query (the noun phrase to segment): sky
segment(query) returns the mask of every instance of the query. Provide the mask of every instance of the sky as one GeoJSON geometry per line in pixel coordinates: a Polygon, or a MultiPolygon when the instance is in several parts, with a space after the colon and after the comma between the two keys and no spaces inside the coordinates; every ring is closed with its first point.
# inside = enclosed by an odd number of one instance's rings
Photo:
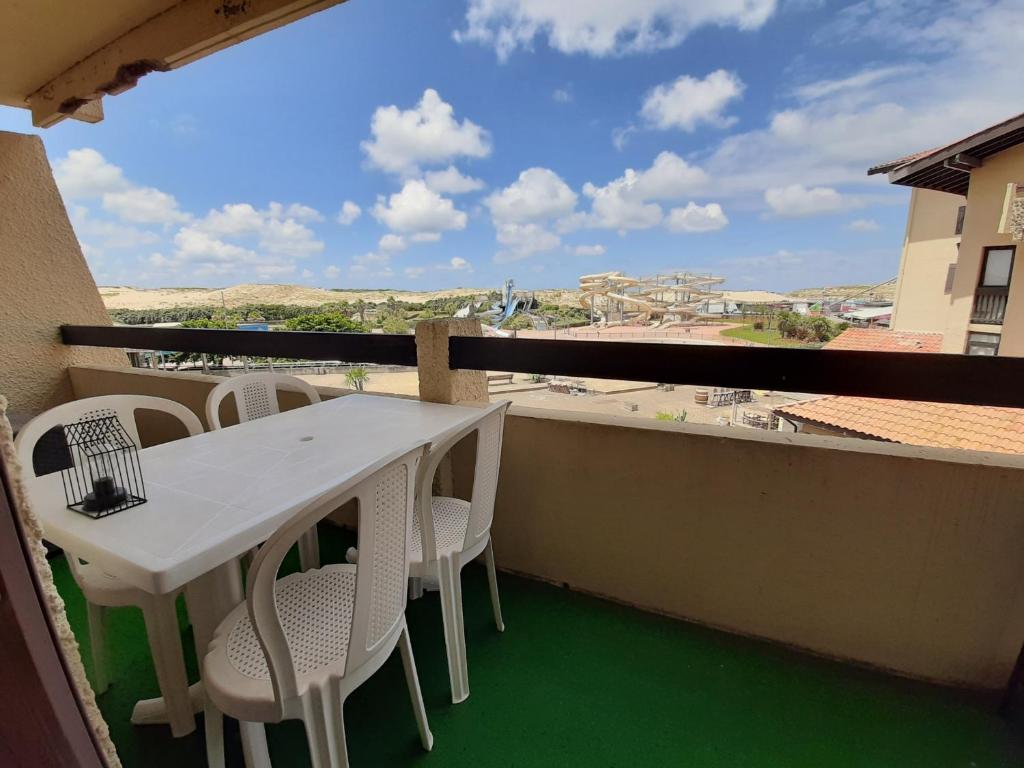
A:
{"type": "Polygon", "coordinates": [[[776,290],[883,281],[897,275],[910,191],[865,174],[868,166],[955,140],[1022,111],[1016,59],[1024,48],[1024,0],[982,1],[867,0],[851,3],[805,0],[353,0],[171,72],[148,75],[133,90],[105,99],[105,121],[92,125],[69,120],[39,133],[25,111],[0,107],[0,129],[41,134],[75,229],[98,284],[219,287],[243,282],[294,283],[331,288],[496,288],[509,277],[522,289],[575,286],[580,275],[615,270],[641,276],[681,268],[725,276],[728,288],[776,290]]]}

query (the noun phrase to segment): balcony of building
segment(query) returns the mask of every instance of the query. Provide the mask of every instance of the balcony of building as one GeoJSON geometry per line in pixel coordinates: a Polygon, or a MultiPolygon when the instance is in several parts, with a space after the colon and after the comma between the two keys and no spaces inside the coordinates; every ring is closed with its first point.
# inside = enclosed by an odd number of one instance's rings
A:
{"type": "Polygon", "coordinates": [[[1002,325],[1004,318],[1010,290],[1005,286],[990,287],[980,286],[975,291],[974,301],[970,320],[971,324],[990,325],[1002,325]]]}
{"type": "MultiPolygon", "coordinates": [[[[1024,636],[1022,577],[1024,461],[1012,456],[533,409],[517,407],[508,415],[494,529],[507,632],[493,631],[482,567],[465,572],[466,615],[473,697],[457,707],[450,704],[437,594],[409,604],[408,615],[436,747],[428,756],[420,752],[396,660],[355,694],[346,707],[350,757],[355,765],[443,764],[448,765],[791,765],[1010,766],[1024,760],[1024,729],[1013,683],[1024,636]]],[[[116,665],[112,687],[97,699],[125,765],[204,764],[203,734],[173,739],[165,726],[132,726],[129,718],[135,701],[158,693],[140,615],[127,609],[114,612],[108,635],[116,665]]],[[[128,392],[171,398],[201,414],[217,376],[89,364],[63,370],[73,398],[128,392]]],[[[273,765],[309,764],[301,723],[289,722],[268,728],[273,765]]],[[[83,651],[88,651],[83,600],[60,557],[51,563],[83,651]]],[[[353,533],[326,523],[320,533],[326,561],[340,561],[353,533]]],[[[385,358],[415,339],[362,337],[356,344],[381,344],[385,358]]],[[[141,435],[147,444],[178,436],[156,421],[141,435]]],[[[111,345],[125,329],[65,329],[65,336],[112,334],[111,345]]],[[[237,737],[228,729],[228,765],[242,765],[237,737]]],[[[454,469],[457,486],[472,457],[457,454],[454,469]]],[[[348,397],[347,390],[320,388],[323,398],[348,397]]],[[[191,649],[188,624],[182,615],[183,646],[191,649]]],[[[251,344],[279,334],[250,334],[251,344]]],[[[489,344],[492,340],[460,339],[460,343],[489,344]]]]}

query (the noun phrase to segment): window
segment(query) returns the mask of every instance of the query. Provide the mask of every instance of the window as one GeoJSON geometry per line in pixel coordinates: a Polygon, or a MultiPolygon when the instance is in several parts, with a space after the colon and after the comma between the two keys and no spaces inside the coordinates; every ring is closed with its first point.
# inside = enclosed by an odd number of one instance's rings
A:
{"type": "Polygon", "coordinates": [[[958,209],[955,230],[955,234],[958,235],[962,234],[966,211],[966,206],[959,206],[958,209]]]}
{"type": "Polygon", "coordinates": [[[966,351],[966,355],[991,356],[997,355],[999,346],[1000,338],[1000,334],[980,333],[973,332],[968,334],[966,351]]]}
{"type": "Polygon", "coordinates": [[[1009,286],[1013,263],[1014,247],[991,247],[985,249],[982,267],[980,287],[1000,287],[1005,288],[1009,286]]]}
{"type": "Polygon", "coordinates": [[[948,295],[952,293],[955,277],[957,265],[955,262],[948,265],[948,267],[944,290],[944,294],[948,295]]]}

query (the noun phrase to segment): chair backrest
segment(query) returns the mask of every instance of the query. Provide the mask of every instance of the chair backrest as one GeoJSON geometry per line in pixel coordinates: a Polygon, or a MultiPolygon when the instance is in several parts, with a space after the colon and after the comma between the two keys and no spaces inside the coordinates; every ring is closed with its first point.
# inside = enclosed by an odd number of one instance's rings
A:
{"type": "Polygon", "coordinates": [[[433,445],[420,473],[418,481],[418,502],[417,513],[420,517],[422,548],[425,560],[436,560],[436,546],[431,505],[433,478],[440,463],[456,444],[471,434],[476,434],[476,455],[470,513],[463,550],[467,549],[477,543],[488,534],[493,520],[496,491],[499,473],[504,420],[511,402],[502,401],[490,405],[481,410],[480,417],[468,426],[433,445]]]}
{"type": "Polygon", "coordinates": [[[355,600],[349,635],[345,674],[355,673],[397,630],[406,605],[409,568],[409,549],[417,472],[426,444],[421,442],[413,447],[383,458],[338,488],[308,504],[275,533],[260,549],[249,573],[246,599],[250,621],[265,655],[275,696],[278,718],[283,716],[285,703],[298,695],[298,671],[277,607],[275,590],[281,562],[301,535],[341,505],[356,498],[358,506],[358,546],[360,555],[357,567],[355,600]]]}
{"type": "Polygon", "coordinates": [[[229,395],[234,395],[240,423],[269,416],[280,412],[277,393],[278,389],[303,393],[311,403],[320,403],[320,396],[316,389],[309,383],[299,378],[285,374],[266,372],[256,372],[227,378],[212,389],[207,398],[206,409],[207,420],[211,430],[221,428],[219,413],[221,402],[229,395]]]}
{"type": "Polygon", "coordinates": [[[14,442],[19,462],[26,471],[36,476],[34,457],[36,446],[43,437],[54,428],[102,417],[115,416],[136,445],[141,446],[136,418],[136,413],[141,410],[163,412],[175,417],[182,423],[190,436],[203,433],[203,429],[199,418],[187,407],[175,401],[151,396],[135,395],[107,395],[72,401],[55,407],[35,417],[22,428],[14,442]]]}

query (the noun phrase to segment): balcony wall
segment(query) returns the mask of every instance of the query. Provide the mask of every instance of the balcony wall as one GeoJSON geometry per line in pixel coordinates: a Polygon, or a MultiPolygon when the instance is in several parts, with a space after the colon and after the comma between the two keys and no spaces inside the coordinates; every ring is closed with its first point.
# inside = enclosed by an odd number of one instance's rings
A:
{"type": "Polygon", "coordinates": [[[62,346],[59,339],[60,324],[110,324],[110,320],[77,241],[49,167],[41,138],[0,131],[0,286],[2,293],[0,316],[0,390],[10,401],[9,417],[16,427],[37,413],[72,398],[72,390],[66,371],[70,364],[128,364],[125,354],[119,350],[62,346]]]}
{"type": "MultiPolygon", "coordinates": [[[[709,427],[516,407],[508,418],[494,533],[499,566],[658,612],[929,680],[993,690],[1005,686],[1024,640],[1024,460],[1010,456],[921,448],[847,439],[709,427]]],[[[76,397],[131,391],[170,397],[201,414],[207,391],[218,379],[201,375],[80,367],[70,371],[76,397]]],[[[324,390],[325,397],[346,394],[346,390],[324,390]]]]}

